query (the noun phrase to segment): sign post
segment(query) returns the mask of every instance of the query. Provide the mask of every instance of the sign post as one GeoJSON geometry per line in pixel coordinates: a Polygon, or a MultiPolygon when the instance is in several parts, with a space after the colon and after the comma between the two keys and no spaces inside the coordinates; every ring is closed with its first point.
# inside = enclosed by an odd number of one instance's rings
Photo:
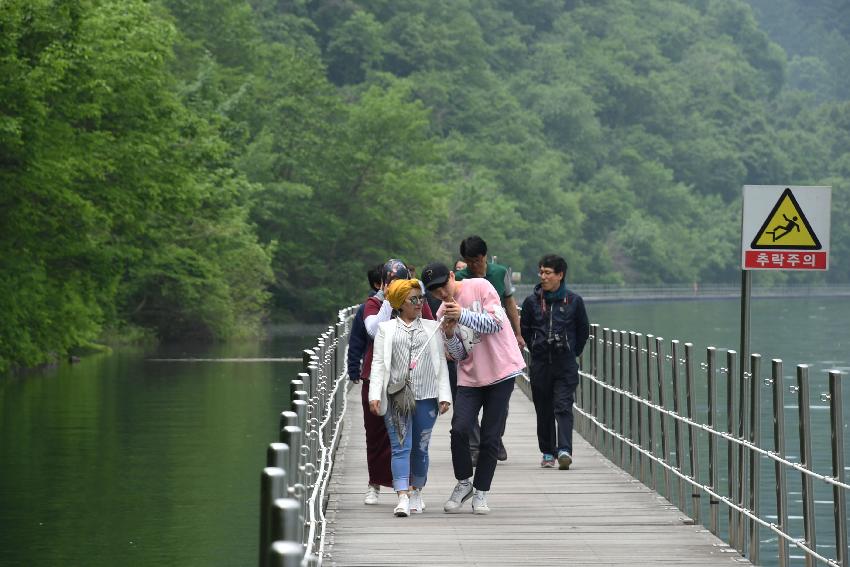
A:
{"type": "MultiPolygon", "coordinates": [[[[740,403],[744,403],[744,379],[750,371],[750,330],[751,270],[807,270],[824,271],[828,269],[829,253],[831,187],[759,186],[745,185],[743,189],[741,319],[740,340],[740,403]]],[[[757,524],[751,524],[750,529],[756,531],[750,539],[750,545],[758,541],[757,524]]],[[[741,533],[740,549],[743,554],[748,536],[741,533]]],[[[758,561],[758,548],[749,550],[754,562],[758,561]]],[[[741,420],[738,431],[743,435],[747,427],[741,420]]],[[[738,419],[743,419],[744,412],[742,407],[738,419]]],[[[751,380],[759,379],[752,375],[751,380]]]]}

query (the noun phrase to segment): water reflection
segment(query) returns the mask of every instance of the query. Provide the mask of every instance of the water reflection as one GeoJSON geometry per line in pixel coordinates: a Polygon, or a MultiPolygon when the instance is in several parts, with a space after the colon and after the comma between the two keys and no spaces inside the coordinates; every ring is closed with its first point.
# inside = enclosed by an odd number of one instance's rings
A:
{"type": "Polygon", "coordinates": [[[256,562],[258,480],[268,442],[275,439],[278,414],[288,403],[288,381],[301,369],[298,363],[186,363],[152,362],[147,358],[176,356],[235,357],[299,356],[301,350],[312,344],[315,335],[304,336],[293,332],[275,334],[267,340],[208,345],[198,344],[171,345],[147,351],[143,349],[117,349],[114,354],[86,358],[80,363],[0,380],[0,565],[244,565],[256,562]]]}

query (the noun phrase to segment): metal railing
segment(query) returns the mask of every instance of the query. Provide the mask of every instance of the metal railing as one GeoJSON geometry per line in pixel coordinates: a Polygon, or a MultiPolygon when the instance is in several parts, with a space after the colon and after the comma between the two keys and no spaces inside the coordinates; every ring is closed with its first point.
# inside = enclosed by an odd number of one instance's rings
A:
{"type": "Polygon", "coordinates": [[[352,318],[358,306],[339,310],[338,321],[319,336],[316,347],[303,351],[303,372],[290,382],[291,410],[281,412],[279,441],[268,445],[267,464],[261,476],[259,566],[264,567],[294,567],[321,565],[324,553],[326,529],[325,512],[327,501],[326,493],[341,432],[342,421],[346,411],[346,390],[348,385],[345,356],[352,318]]]}
{"type": "MultiPolygon", "coordinates": [[[[832,566],[849,567],[846,498],[850,487],[845,480],[842,372],[828,371],[829,391],[820,397],[829,403],[831,475],[814,471],[808,365],[796,366],[796,384],[789,389],[798,399],[799,463],[786,456],[785,409],[782,360],[772,359],[770,377],[761,378],[761,355],[753,354],[742,377],[735,350],[725,351],[726,366],[718,366],[718,349],[709,346],[697,370],[693,344],[669,340],[669,356],[664,338],[593,326],[586,351],[580,359],[580,384],[575,397],[576,430],[620,467],[667,498],[695,523],[705,523],[708,529],[754,563],[759,563],[762,529],[777,536],[778,560],[780,567],[791,565],[790,547],[802,550],[806,567],[819,562],[832,566]],[[815,482],[832,490],[832,528],[827,535],[835,541],[835,557],[817,551],[823,534],[815,520],[815,482]],[[800,475],[802,533],[794,533],[789,524],[788,473],[800,475]],[[773,411],[773,448],[761,447],[762,388],[770,388],[773,411]],[[766,510],[761,501],[759,487],[774,481],[774,509],[766,510]],[[706,387],[704,403],[698,403],[697,374],[706,387]]],[[[279,440],[268,446],[267,465],[261,476],[260,529],[260,567],[321,565],[325,555],[327,487],[346,409],[345,349],[357,305],[339,311],[338,321],[319,336],[316,347],[303,352],[304,371],[290,382],[291,410],[281,412],[279,440]]],[[[531,398],[528,375],[517,384],[531,398]]]]}
{"type": "MultiPolygon", "coordinates": [[[[718,350],[710,346],[697,371],[693,344],[673,340],[668,343],[662,338],[591,325],[591,337],[580,362],[580,383],[575,406],[577,432],[620,467],[665,497],[698,524],[705,515],[708,529],[754,563],[759,564],[763,529],[777,538],[779,566],[791,565],[790,546],[801,550],[806,567],[819,563],[848,567],[847,493],[850,487],[845,481],[842,373],[836,370],[828,371],[828,391],[820,397],[829,404],[831,475],[813,470],[809,366],[801,364],[796,367],[796,384],[789,389],[797,397],[800,461],[794,463],[786,453],[785,410],[782,361],[773,358],[769,377],[762,377],[760,354],[753,354],[742,376],[735,350],[726,351],[726,366],[718,366],[718,350]],[[789,524],[788,473],[800,475],[802,533],[795,533],[789,524]],[[764,449],[761,428],[762,389],[770,389],[772,402],[773,448],[764,449]],[[832,505],[832,529],[816,532],[815,503],[832,505]],[[769,487],[773,479],[775,507],[767,511],[760,497],[760,486],[769,487]],[[835,556],[828,556],[817,543],[825,535],[835,541],[835,556]],[[815,500],[815,482],[832,490],[831,501],[815,500]],[[706,387],[704,404],[697,407],[696,373],[706,387]],[[721,388],[726,402],[717,405],[721,388]],[[725,376],[725,387],[720,383],[719,376],[725,376]]],[[[530,396],[528,379],[520,381],[521,388],[530,396]]]]}
{"type": "MultiPolygon", "coordinates": [[[[711,283],[693,284],[633,285],[569,283],[568,287],[580,293],[584,300],[589,302],[600,301],[648,300],[657,299],[690,299],[739,298],[741,291],[740,283],[728,284],[711,283]]],[[[850,285],[842,284],[806,284],[786,283],[767,286],[753,286],[752,293],[753,297],[769,297],[850,296],[850,285]]],[[[516,284],[514,295],[519,301],[534,291],[534,283],[516,284]]]]}

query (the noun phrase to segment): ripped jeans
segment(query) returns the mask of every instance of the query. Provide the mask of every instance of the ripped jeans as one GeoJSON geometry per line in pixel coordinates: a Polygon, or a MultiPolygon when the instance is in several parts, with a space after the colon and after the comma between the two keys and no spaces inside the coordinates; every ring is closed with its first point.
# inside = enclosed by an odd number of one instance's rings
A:
{"type": "Polygon", "coordinates": [[[407,429],[403,444],[400,442],[388,410],[384,417],[392,451],[391,467],[393,478],[393,488],[397,491],[409,490],[412,485],[420,489],[426,484],[429,465],[429,458],[428,449],[432,432],[438,413],[438,403],[436,398],[416,400],[416,406],[407,429]]]}

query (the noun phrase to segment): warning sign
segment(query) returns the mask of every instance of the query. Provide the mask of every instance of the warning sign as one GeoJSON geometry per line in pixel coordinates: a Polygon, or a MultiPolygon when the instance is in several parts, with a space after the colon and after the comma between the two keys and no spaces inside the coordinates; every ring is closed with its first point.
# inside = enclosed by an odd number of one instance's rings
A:
{"type": "Polygon", "coordinates": [[[801,210],[790,188],[786,188],[778,200],[751,244],[751,248],[758,249],[796,249],[819,250],[821,245],[806,216],[801,210]]]}
{"type": "Polygon", "coordinates": [[[831,187],[745,186],[742,237],[742,268],[749,269],[825,270],[828,266],[831,191],[831,187]]]}

